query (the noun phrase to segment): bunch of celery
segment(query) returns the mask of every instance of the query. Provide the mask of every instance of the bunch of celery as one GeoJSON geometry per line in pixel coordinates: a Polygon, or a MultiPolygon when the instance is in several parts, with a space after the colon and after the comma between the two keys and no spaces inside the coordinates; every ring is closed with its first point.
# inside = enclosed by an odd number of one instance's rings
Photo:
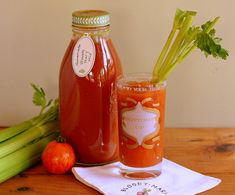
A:
{"type": "Polygon", "coordinates": [[[47,143],[56,138],[58,130],[58,100],[51,100],[47,101],[46,99],[44,89],[40,88],[33,84],[30,85],[34,88],[33,103],[38,106],[41,106],[41,110],[39,115],[31,119],[14,126],[5,129],[0,131],[0,183],[19,173],[28,168],[39,161],[43,150],[47,144],[47,143]]]}
{"type": "Polygon", "coordinates": [[[220,17],[216,17],[213,21],[209,21],[204,24],[200,26],[192,26],[192,21],[197,12],[191,11],[183,11],[177,8],[172,29],[164,46],[160,54],[153,71],[153,82],[160,82],[165,80],[175,67],[181,62],[196,48],[198,48],[205,53],[206,56],[211,55],[216,58],[220,58],[225,59],[227,58],[228,54],[227,50],[223,48],[220,44],[221,38],[215,37],[215,29],[212,29],[220,17]]]}

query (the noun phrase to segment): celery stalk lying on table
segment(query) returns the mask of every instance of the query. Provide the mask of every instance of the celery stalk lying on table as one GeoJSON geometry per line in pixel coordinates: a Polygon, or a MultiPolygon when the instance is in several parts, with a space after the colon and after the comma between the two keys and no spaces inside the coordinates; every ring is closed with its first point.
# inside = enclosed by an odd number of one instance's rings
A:
{"type": "Polygon", "coordinates": [[[52,100],[47,101],[45,97],[45,93],[42,88],[38,88],[38,87],[32,84],[34,91],[33,101],[36,106],[41,106],[41,110],[39,115],[22,123],[5,129],[0,131],[0,183],[10,178],[28,168],[34,164],[40,161],[43,150],[47,144],[51,141],[55,139],[58,134],[58,101],[56,100],[52,101],[52,100]]]}

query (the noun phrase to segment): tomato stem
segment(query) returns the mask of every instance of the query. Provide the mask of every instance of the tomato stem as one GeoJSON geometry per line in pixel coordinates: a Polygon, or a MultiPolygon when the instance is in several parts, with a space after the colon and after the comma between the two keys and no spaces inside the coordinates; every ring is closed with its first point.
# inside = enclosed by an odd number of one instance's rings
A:
{"type": "Polygon", "coordinates": [[[56,141],[59,143],[65,143],[66,141],[66,139],[60,135],[56,138],[56,141]]]}

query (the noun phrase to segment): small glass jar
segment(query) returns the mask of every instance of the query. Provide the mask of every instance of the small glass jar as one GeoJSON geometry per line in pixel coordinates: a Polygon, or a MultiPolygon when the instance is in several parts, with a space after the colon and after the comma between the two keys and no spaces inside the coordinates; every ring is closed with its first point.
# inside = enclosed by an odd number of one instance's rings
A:
{"type": "Polygon", "coordinates": [[[120,61],[109,35],[110,27],[109,13],[105,11],[95,10],[86,10],[84,11],[77,11],[72,14],[72,25],[73,35],[67,50],[65,54],[61,65],[59,83],[60,113],[60,127],[61,133],[73,147],[76,152],[78,163],[86,165],[91,165],[102,164],[117,160],[118,156],[118,130],[117,111],[116,90],[115,79],[122,73],[120,61]]]}

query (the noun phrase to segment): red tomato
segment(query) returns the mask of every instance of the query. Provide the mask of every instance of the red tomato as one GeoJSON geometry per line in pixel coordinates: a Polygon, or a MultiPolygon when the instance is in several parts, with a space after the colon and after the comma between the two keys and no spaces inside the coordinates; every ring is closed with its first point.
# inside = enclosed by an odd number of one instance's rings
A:
{"type": "Polygon", "coordinates": [[[53,141],[49,143],[44,150],[42,156],[42,161],[44,166],[47,170],[49,172],[55,174],[62,174],[68,172],[74,165],[76,161],[75,153],[72,147],[68,143],[56,142],[58,141],[53,141]]]}

